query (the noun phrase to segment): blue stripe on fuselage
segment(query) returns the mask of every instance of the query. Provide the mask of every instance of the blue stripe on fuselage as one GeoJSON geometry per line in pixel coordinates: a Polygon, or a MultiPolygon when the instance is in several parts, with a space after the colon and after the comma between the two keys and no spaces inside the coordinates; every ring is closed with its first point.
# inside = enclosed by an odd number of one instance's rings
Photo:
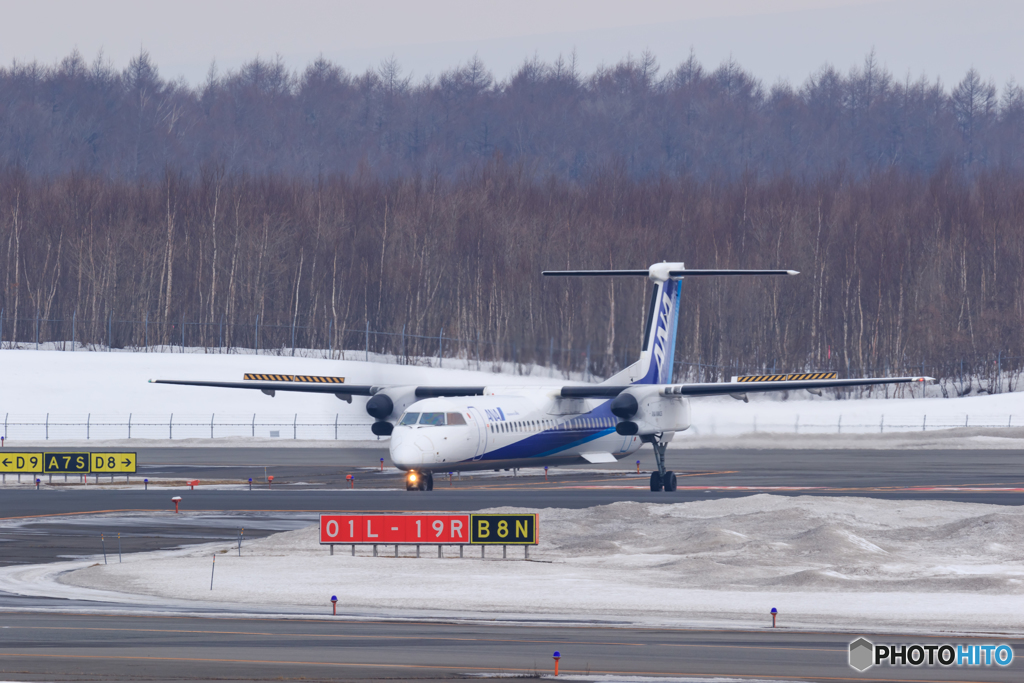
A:
{"type": "MultiPolygon", "coordinates": [[[[615,428],[577,428],[575,429],[551,429],[531,435],[483,455],[479,461],[495,461],[545,457],[595,440],[602,437],[615,433],[615,428]]],[[[591,412],[574,417],[571,419],[600,418],[610,417],[615,420],[610,411],[610,402],[605,402],[591,412]]]]}

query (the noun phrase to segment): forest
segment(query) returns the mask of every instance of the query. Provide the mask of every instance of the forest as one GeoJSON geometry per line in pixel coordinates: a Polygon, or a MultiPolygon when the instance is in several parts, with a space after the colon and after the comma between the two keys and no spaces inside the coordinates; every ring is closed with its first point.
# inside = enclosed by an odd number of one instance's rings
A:
{"type": "Polygon", "coordinates": [[[214,349],[367,349],[408,358],[443,355],[609,374],[638,355],[647,287],[644,281],[545,281],[539,271],[562,268],[643,268],[658,260],[682,260],[691,268],[790,268],[800,277],[683,281],[677,376],[709,380],[745,372],[835,369],[846,375],[923,372],[947,378],[1019,370],[1024,356],[1024,91],[1012,82],[999,89],[973,70],[949,90],[937,82],[895,79],[870,56],[846,74],[824,66],[800,86],[765,86],[731,62],[707,71],[695,58],[664,72],[649,54],[583,76],[569,58],[550,64],[528,61],[506,80],[496,80],[477,59],[414,84],[392,60],[360,75],[321,60],[294,74],[280,61],[256,61],[195,87],[164,79],[144,52],[122,71],[74,53],[57,65],[16,64],[0,72],[0,342],[65,341],[121,347],[183,344],[214,349]]]}

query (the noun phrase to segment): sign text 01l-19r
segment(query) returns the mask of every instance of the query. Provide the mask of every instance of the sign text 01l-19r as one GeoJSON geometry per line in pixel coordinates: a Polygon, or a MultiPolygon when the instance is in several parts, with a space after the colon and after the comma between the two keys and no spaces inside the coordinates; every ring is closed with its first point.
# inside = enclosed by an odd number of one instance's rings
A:
{"type": "Polygon", "coordinates": [[[322,514],[320,518],[319,544],[363,544],[386,545],[417,544],[463,545],[478,544],[507,545],[536,545],[538,541],[537,514],[502,515],[434,514],[373,515],[347,514],[322,514]]]}

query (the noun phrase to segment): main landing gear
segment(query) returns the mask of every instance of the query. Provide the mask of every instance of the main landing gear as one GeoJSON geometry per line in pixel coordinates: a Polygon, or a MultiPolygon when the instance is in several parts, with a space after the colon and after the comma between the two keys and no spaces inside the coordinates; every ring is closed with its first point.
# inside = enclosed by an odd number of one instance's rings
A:
{"type": "Polygon", "coordinates": [[[433,489],[433,478],[431,472],[422,473],[414,471],[408,471],[406,478],[406,487],[407,491],[412,491],[416,490],[423,491],[429,491],[433,489]]]}
{"type": "Polygon", "coordinates": [[[650,485],[651,492],[662,491],[671,492],[677,490],[677,479],[675,473],[665,469],[665,453],[667,446],[667,442],[660,442],[661,433],[650,437],[642,437],[644,441],[651,443],[654,448],[658,469],[651,474],[650,485]]]}

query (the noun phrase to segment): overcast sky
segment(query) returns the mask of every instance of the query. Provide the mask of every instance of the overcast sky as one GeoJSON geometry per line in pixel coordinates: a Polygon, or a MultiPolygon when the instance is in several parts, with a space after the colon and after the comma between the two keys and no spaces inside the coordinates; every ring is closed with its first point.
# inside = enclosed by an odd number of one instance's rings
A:
{"type": "Polygon", "coordinates": [[[95,0],[25,1],[1,0],[0,61],[9,64],[14,60],[54,63],[76,48],[91,62],[100,52],[119,69],[143,48],[150,53],[164,77],[202,82],[214,60],[222,74],[255,57],[280,57],[296,71],[320,54],[352,71],[360,72],[393,55],[416,81],[479,56],[498,79],[505,78],[529,56],[548,61],[575,51],[583,73],[650,49],[665,69],[676,67],[693,50],[704,65],[712,68],[730,57],[770,85],[782,79],[797,85],[827,62],[845,71],[862,63],[865,55],[874,48],[878,61],[899,77],[939,77],[947,85],[958,82],[972,65],[1001,87],[1010,78],[1024,79],[1023,0],[573,0],[361,0],[292,0],[283,3],[266,0],[95,0]]]}

